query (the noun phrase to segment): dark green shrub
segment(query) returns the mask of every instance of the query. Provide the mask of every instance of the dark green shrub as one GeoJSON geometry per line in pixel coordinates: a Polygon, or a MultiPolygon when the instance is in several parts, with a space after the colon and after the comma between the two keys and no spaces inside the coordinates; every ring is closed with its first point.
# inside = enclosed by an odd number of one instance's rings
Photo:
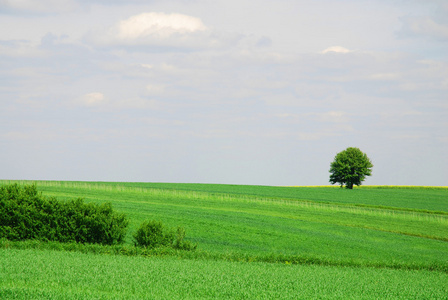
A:
{"type": "Polygon", "coordinates": [[[163,246],[169,246],[173,243],[174,237],[174,232],[163,225],[161,221],[150,220],[142,223],[134,235],[134,244],[137,246],[152,248],[163,246]]]}
{"type": "Polygon", "coordinates": [[[185,236],[186,233],[184,228],[183,227],[179,227],[177,228],[176,237],[173,246],[174,248],[183,250],[187,250],[189,251],[194,250],[197,248],[197,244],[194,244],[187,240],[184,240],[185,236]]]}
{"type": "Polygon", "coordinates": [[[165,227],[162,222],[153,220],[149,220],[142,223],[141,225],[133,236],[135,246],[150,248],[163,247],[170,247],[183,250],[195,250],[197,247],[197,245],[193,244],[189,241],[184,241],[185,233],[185,229],[181,227],[177,228],[176,233],[173,229],[165,227]]]}
{"type": "Polygon", "coordinates": [[[0,186],[0,238],[5,238],[11,240],[19,240],[36,239],[46,241],[93,243],[112,245],[123,242],[128,222],[124,214],[115,212],[109,203],[103,204],[84,203],[82,199],[78,199],[65,202],[59,201],[55,198],[41,196],[35,185],[20,186],[15,184],[12,185],[0,186]]]}

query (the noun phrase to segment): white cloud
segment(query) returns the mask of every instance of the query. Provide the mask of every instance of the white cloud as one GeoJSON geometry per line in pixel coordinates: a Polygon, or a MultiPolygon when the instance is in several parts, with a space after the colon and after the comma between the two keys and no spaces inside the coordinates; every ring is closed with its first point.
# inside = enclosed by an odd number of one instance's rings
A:
{"type": "Polygon", "coordinates": [[[332,111],[323,113],[318,113],[312,114],[316,116],[319,121],[324,122],[339,123],[343,123],[348,122],[348,117],[346,113],[345,112],[337,111],[332,111]]]}
{"type": "Polygon", "coordinates": [[[318,113],[302,113],[298,114],[286,113],[275,114],[275,117],[285,120],[293,121],[297,122],[298,121],[304,121],[310,119],[314,121],[329,123],[346,123],[349,121],[348,114],[344,112],[340,111],[328,111],[330,112],[318,113]]]}
{"type": "Polygon", "coordinates": [[[401,74],[397,73],[376,73],[371,75],[367,78],[369,79],[381,81],[393,81],[398,80],[401,78],[401,74]]]}
{"type": "MultiPolygon", "coordinates": [[[[93,92],[91,93],[85,94],[75,100],[75,105],[79,105],[87,107],[99,109],[102,111],[119,111],[123,109],[158,109],[161,107],[161,103],[155,99],[151,99],[145,96],[144,97],[136,96],[131,96],[132,92],[127,93],[130,95],[121,94],[118,91],[114,96],[110,97],[106,97],[103,93],[99,92],[93,92]]],[[[160,93],[160,91],[147,91],[146,94],[151,94],[160,93]]]]}
{"type": "Polygon", "coordinates": [[[404,20],[403,33],[410,35],[418,36],[435,38],[437,39],[448,40],[448,25],[438,23],[429,17],[410,17],[405,19],[404,20]]]}
{"type": "Polygon", "coordinates": [[[141,49],[155,51],[159,48],[165,52],[168,50],[220,48],[238,43],[242,36],[237,34],[222,33],[209,29],[199,18],[183,14],[175,13],[169,14],[158,12],[148,12],[135,15],[123,20],[104,30],[91,31],[85,36],[85,40],[94,45],[106,47],[110,46],[129,47],[136,49],[141,49]]]}
{"type": "Polygon", "coordinates": [[[400,37],[421,37],[434,40],[444,41],[444,42],[448,41],[448,5],[445,0],[441,0],[439,1],[434,1],[435,5],[432,10],[401,18],[402,26],[401,30],[397,33],[400,37]]]}
{"type": "Polygon", "coordinates": [[[161,39],[170,37],[177,34],[183,35],[200,31],[205,31],[207,29],[200,19],[194,17],[176,13],[170,14],[150,12],[152,13],[144,13],[130,17],[129,19],[119,22],[117,28],[117,38],[125,42],[133,40],[144,39],[147,37],[161,38],[161,39]]]}
{"type": "Polygon", "coordinates": [[[150,99],[146,99],[141,97],[134,97],[132,98],[126,98],[122,100],[117,100],[112,103],[112,106],[116,109],[158,109],[161,105],[159,101],[150,99]]]}
{"type": "Polygon", "coordinates": [[[332,52],[337,53],[348,53],[352,52],[352,51],[346,48],[339,46],[332,46],[320,52],[324,54],[332,52]]]}
{"type": "Polygon", "coordinates": [[[86,94],[79,98],[79,102],[83,105],[88,106],[99,106],[104,104],[107,103],[107,100],[102,93],[98,92],[94,92],[86,94]]]}
{"type": "Polygon", "coordinates": [[[38,45],[27,41],[18,40],[16,41],[0,41],[0,55],[12,57],[42,57],[45,53],[45,51],[39,48],[38,45]]]}
{"type": "Polygon", "coordinates": [[[163,93],[165,89],[165,87],[164,85],[154,84],[150,84],[146,85],[146,92],[150,95],[159,95],[163,93]]]}

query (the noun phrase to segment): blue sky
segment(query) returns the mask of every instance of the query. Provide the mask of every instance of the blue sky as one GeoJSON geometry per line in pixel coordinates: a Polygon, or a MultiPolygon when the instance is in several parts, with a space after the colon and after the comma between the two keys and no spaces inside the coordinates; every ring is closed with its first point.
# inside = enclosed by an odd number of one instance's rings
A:
{"type": "Polygon", "coordinates": [[[330,164],[336,154],[348,147],[358,147],[370,157],[374,165],[372,175],[364,184],[448,185],[448,7],[447,1],[369,1],[365,0],[315,1],[290,0],[272,1],[171,0],[165,1],[0,0],[0,179],[183,182],[276,185],[328,185],[330,164]]]}

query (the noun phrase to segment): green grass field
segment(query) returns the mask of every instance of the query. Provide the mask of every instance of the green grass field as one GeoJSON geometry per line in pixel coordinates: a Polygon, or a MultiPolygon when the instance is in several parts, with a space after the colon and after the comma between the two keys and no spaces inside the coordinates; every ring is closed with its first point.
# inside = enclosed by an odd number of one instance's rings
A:
{"type": "Polygon", "coordinates": [[[448,187],[363,187],[349,190],[332,187],[279,187],[191,184],[80,182],[35,182],[42,193],[60,199],[83,198],[88,202],[111,202],[114,208],[129,215],[130,223],[125,247],[132,247],[132,234],[145,219],[157,219],[170,226],[183,226],[187,231],[187,239],[199,245],[198,250],[189,254],[175,252],[151,257],[108,254],[82,253],[78,251],[57,251],[44,248],[34,249],[3,244],[0,256],[1,265],[0,298],[32,298],[39,295],[43,298],[288,298],[315,298],[366,299],[379,298],[402,299],[448,299],[448,187]],[[44,267],[33,267],[33,261],[49,264],[44,267]],[[15,268],[10,266],[16,259],[15,268]]]}
{"type": "Polygon", "coordinates": [[[40,298],[49,299],[168,299],[203,298],[233,299],[248,298],[283,299],[446,299],[447,292],[448,273],[425,271],[301,265],[295,265],[176,259],[176,257],[154,258],[96,255],[72,252],[0,249],[1,275],[0,298],[33,299],[40,298]]]}

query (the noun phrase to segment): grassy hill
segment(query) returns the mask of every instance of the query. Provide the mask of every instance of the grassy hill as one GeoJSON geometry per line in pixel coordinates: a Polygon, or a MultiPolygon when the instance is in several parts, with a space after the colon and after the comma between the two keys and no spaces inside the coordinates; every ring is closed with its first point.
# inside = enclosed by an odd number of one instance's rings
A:
{"type": "MultiPolygon", "coordinates": [[[[448,294],[448,287],[442,282],[448,282],[448,188],[436,187],[363,187],[349,190],[332,187],[281,187],[192,184],[82,182],[35,182],[43,194],[65,199],[82,197],[88,202],[110,202],[116,210],[126,213],[131,221],[125,243],[131,247],[131,235],[144,220],[157,219],[170,226],[184,226],[187,232],[187,239],[200,245],[194,254],[172,253],[168,255],[149,258],[108,255],[97,255],[65,251],[54,253],[50,248],[17,250],[20,246],[2,247],[0,254],[0,262],[13,257],[26,262],[35,258],[45,261],[57,254],[60,268],[78,270],[73,260],[92,260],[90,266],[103,269],[92,281],[95,287],[87,288],[83,282],[76,283],[69,294],[73,297],[87,293],[107,298],[114,294],[124,298],[154,296],[177,298],[228,297],[243,297],[317,298],[408,298],[419,294],[421,298],[437,298],[448,294]],[[174,276],[170,285],[158,277],[149,279],[139,273],[144,265],[156,270],[160,276],[174,276]],[[119,292],[117,284],[102,282],[114,274],[127,284],[119,292]],[[146,289],[140,286],[144,280],[155,282],[146,289]],[[117,276],[115,262],[123,270],[117,276]],[[209,285],[215,285],[218,289],[210,289],[209,285]]],[[[34,294],[40,291],[45,295],[62,295],[64,284],[54,284],[54,288],[44,288],[28,276],[25,280],[26,284],[13,284],[13,279],[0,282],[0,296],[34,294]]],[[[2,277],[10,278],[27,276],[17,271],[3,271],[2,277]]],[[[89,267],[84,265],[78,271],[88,277],[89,267]]],[[[56,273],[47,281],[54,282],[61,276],[56,273]]],[[[75,276],[72,271],[62,276],[70,278],[75,276]]],[[[41,269],[34,272],[48,272],[41,269]]]]}

